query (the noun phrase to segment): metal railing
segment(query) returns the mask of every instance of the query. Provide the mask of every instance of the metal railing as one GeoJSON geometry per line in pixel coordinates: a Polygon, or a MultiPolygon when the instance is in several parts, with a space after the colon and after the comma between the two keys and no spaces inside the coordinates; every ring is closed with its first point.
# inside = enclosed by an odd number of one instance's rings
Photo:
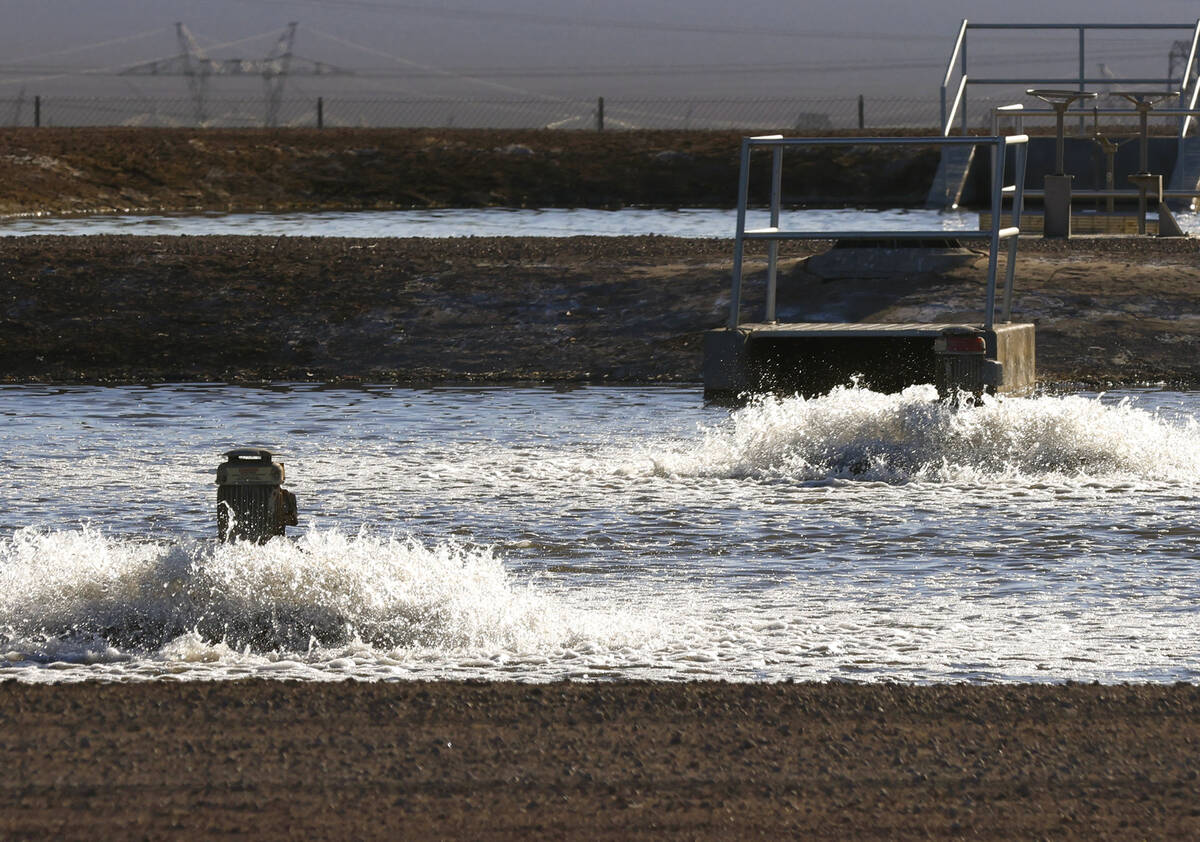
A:
{"type": "MultiPolygon", "coordinates": [[[[1147,31],[1162,30],[1188,31],[1191,35],[1191,46],[1182,78],[1168,76],[1158,77],[1123,78],[1118,81],[1123,85],[1150,85],[1180,91],[1179,106],[1185,109],[1195,109],[1200,90],[1200,80],[1192,82],[1192,74],[1197,65],[1197,50],[1200,43],[1200,20],[1187,24],[1110,24],[1096,23],[1030,24],[1016,23],[1002,24],[972,23],[964,18],[960,25],[940,88],[940,125],[943,136],[950,135],[957,117],[965,134],[968,127],[967,108],[967,94],[969,86],[1013,86],[1030,87],[1077,86],[1078,91],[1084,91],[1088,85],[1112,85],[1115,79],[1088,77],[1085,69],[1086,33],[1095,30],[1147,31]],[[1006,30],[1035,31],[1072,30],[1078,32],[1077,75],[1062,77],[1032,76],[997,77],[970,77],[967,56],[968,33],[973,30],[1006,30]],[[953,83],[957,66],[959,76],[957,84],[953,83]]],[[[1181,136],[1188,131],[1190,119],[1186,119],[1180,129],[1181,136]]]]}
{"type": "MultiPolygon", "coordinates": [[[[1001,134],[1001,121],[1008,119],[1016,133],[1024,135],[1026,118],[1038,119],[1043,118],[1052,119],[1057,117],[1057,112],[1052,109],[1029,109],[1018,104],[993,108],[992,123],[992,135],[1001,134]]],[[[1117,189],[1111,187],[1104,189],[1072,190],[1072,199],[1108,199],[1137,198],[1141,191],[1132,189],[1117,189]]],[[[1200,108],[1167,108],[1150,110],[1143,115],[1148,119],[1168,119],[1181,118],[1181,127],[1200,116],[1200,108]]],[[[1086,116],[1093,118],[1097,125],[1100,118],[1137,119],[1140,111],[1133,109],[1093,108],[1086,109],[1086,116]]],[[[1147,168],[1147,137],[1144,124],[1140,133],[1129,135],[1129,139],[1139,138],[1141,146],[1139,153],[1139,171],[1145,172],[1147,168]]],[[[1197,197],[1197,190],[1193,188],[1178,190],[1163,189],[1161,196],[1165,199],[1191,199],[1197,197]]],[[[1182,131],[1177,137],[1176,167],[1183,159],[1184,135],[1182,131]]],[[[1035,189],[1025,190],[1024,197],[1036,199],[1043,198],[1043,191],[1035,189]]],[[[1106,176],[1112,177],[1113,173],[1111,168],[1106,176]]]]}
{"type": "Polygon", "coordinates": [[[741,297],[745,242],[766,241],[768,245],[768,267],[765,322],[776,323],[778,244],[784,240],[987,240],[990,244],[984,327],[991,330],[995,322],[997,271],[1000,241],[1008,241],[1008,246],[1001,322],[1010,321],[1015,263],[1023,200],[1028,137],[1024,135],[982,137],[866,138],[785,138],[779,135],[742,138],[741,150],[729,328],[736,329],[740,323],[741,297]],[[988,231],[805,231],[780,229],[783,151],[790,146],[923,145],[936,146],[987,145],[992,151],[992,225],[988,231]],[[770,148],[772,155],[771,192],[769,206],[769,227],[747,229],[751,155],[757,148],[770,148]],[[1004,185],[1007,148],[1014,146],[1014,185],[1004,185]],[[1001,228],[1004,196],[1012,197],[1012,226],[1001,228]]]}

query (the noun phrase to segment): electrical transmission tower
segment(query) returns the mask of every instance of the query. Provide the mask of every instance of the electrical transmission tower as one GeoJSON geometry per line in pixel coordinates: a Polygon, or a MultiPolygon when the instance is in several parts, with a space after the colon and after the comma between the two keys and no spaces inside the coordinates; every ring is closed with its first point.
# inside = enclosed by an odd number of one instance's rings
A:
{"type": "Polygon", "coordinates": [[[211,59],[183,23],[176,23],[177,39],[180,51],[178,55],[132,66],[121,71],[119,75],[184,76],[193,102],[196,123],[201,126],[209,124],[208,93],[210,79],[215,76],[238,77],[259,76],[263,79],[266,101],[265,126],[272,127],[277,125],[285,82],[289,75],[323,76],[332,75],[346,75],[350,72],[326,63],[295,57],[292,50],[297,24],[292,21],[284,30],[267,56],[260,59],[211,59]]]}

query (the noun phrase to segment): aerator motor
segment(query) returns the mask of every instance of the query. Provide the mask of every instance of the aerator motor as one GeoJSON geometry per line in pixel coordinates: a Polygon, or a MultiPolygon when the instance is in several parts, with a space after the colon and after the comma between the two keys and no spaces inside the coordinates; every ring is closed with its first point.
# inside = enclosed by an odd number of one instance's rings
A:
{"type": "Polygon", "coordinates": [[[218,467],[216,476],[218,537],[222,541],[242,540],[262,543],[274,536],[284,536],[286,526],[298,524],[296,496],[282,487],[284,479],[284,465],[272,461],[272,454],[264,449],[235,449],[224,454],[226,461],[218,467]]]}

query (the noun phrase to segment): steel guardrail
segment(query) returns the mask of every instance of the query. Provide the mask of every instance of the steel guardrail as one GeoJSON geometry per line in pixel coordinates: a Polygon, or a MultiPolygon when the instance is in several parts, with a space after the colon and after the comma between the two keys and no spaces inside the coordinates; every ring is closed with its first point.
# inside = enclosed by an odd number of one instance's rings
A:
{"type": "MultiPolygon", "coordinates": [[[[1123,84],[1161,85],[1165,88],[1180,91],[1179,105],[1194,110],[1200,95],[1200,79],[1192,84],[1190,74],[1200,56],[1200,19],[1186,24],[1152,23],[977,23],[962,19],[940,87],[941,129],[943,135],[950,135],[957,117],[965,134],[968,128],[966,88],[971,85],[988,85],[993,86],[1016,85],[1039,87],[1058,85],[1072,85],[1083,91],[1087,85],[1112,84],[1114,79],[1088,77],[1085,71],[1086,33],[1093,30],[1109,30],[1155,31],[1184,30],[1191,32],[1192,42],[1183,76],[1180,80],[1170,76],[1129,78],[1118,80],[1123,84]],[[1017,76],[1011,77],[971,77],[968,68],[968,34],[970,30],[1005,30],[1022,31],[1045,30],[1074,30],[1078,32],[1078,74],[1070,77],[1017,76]],[[956,62],[959,66],[960,81],[951,106],[949,95],[956,62]]],[[[1188,116],[1180,128],[1181,138],[1189,129],[1192,121],[1188,116]]],[[[1086,113],[1081,110],[1072,113],[1086,113]]]]}
{"type": "Polygon", "coordinates": [[[744,137],[741,144],[738,196],[730,310],[728,326],[732,331],[739,327],[745,246],[747,241],[766,241],[768,245],[768,268],[765,323],[776,323],[778,243],[787,240],[985,240],[989,242],[989,256],[984,327],[991,330],[995,322],[999,245],[1004,240],[1008,245],[1002,315],[1001,321],[1010,321],[1014,273],[1023,202],[1028,136],[1019,135],[976,137],[829,138],[786,138],[781,135],[744,137]],[[992,227],[986,231],[949,231],[942,229],[918,231],[813,231],[780,229],[779,225],[781,212],[783,151],[788,147],[849,146],[853,145],[882,146],[988,146],[992,152],[992,227]],[[769,148],[773,154],[769,209],[770,224],[762,228],[747,228],[751,158],[755,148],[769,148]],[[1004,186],[1007,148],[1015,148],[1014,185],[1004,186]],[[1012,201],[1012,225],[1002,228],[1003,204],[1007,195],[1012,201]]]}

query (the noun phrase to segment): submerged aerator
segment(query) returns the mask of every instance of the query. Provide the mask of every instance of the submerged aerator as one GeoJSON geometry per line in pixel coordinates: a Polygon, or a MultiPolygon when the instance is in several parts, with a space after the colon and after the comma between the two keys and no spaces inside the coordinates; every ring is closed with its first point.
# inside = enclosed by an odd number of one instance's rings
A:
{"type": "Polygon", "coordinates": [[[218,467],[216,476],[218,536],[221,541],[243,540],[263,543],[271,537],[285,535],[285,526],[298,524],[296,496],[282,487],[284,479],[284,465],[272,461],[272,454],[264,449],[235,449],[224,454],[226,461],[218,467]]]}

